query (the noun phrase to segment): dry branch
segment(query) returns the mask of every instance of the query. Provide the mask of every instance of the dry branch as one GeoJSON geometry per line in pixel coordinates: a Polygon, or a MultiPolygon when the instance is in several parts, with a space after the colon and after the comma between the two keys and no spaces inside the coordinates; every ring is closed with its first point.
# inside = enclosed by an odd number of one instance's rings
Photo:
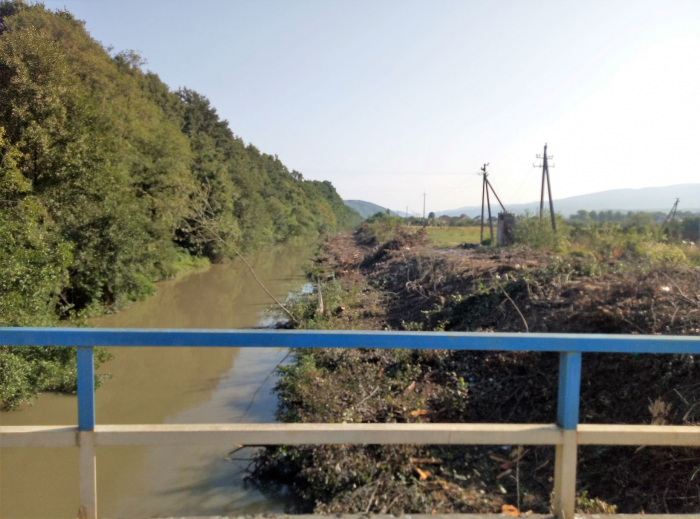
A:
{"type": "Polygon", "coordinates": [[[190,216],[192,220],[198,224],[200,228],[204,233],[209,235],[209,239],[217,241],[236,254],[241,259],[248,269],[257,283],[265,292],[289,317],[293,322],[298,323],[298,321],[288,309],[269,291],[258,277],[253,268],[238,249],[222,237],[214,225],[215,219],[215,213],[208,200],[209,186],[205,186],[205,190],[201,195],[201,208],[196,209],[190,216]]]}

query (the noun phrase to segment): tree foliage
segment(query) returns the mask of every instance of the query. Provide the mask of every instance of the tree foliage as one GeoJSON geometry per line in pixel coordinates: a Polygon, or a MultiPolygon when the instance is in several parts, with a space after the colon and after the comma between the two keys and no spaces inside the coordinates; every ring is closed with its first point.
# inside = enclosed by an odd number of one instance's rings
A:
{"type": "MultiPolygon", "coordinates": [[[[132,50],[113,55],[87,34],[82,23],[65,10],[52,12],[40,4],[4,1],[0,2],[0,236],[0,326],[52,325],[60,320],[88,315],[106,306],[116,307],[152,293],[154,281],[172,275],[183,252],[217,261],[230,259],[230,252],[193,217],[205,206],[210,209],[207,228],[243,251],[289,238],[331,231],[358,224],[360,216],[345,206],[330,182],[305,181],[300,173],[289,170],[276,156],[265,154],[235,135],[205,96],[186,88],[173,93],[153,72],[143,71],[144,61],[132,50]]],[[[72,366],[74,354],[40,353],[8,348],[0,351],[0,399],[9,407],[41,388],[71,389],[73,382],[64,376],[72,366]],[[57,376],[44,376],[49,362],[57,376]]]]}

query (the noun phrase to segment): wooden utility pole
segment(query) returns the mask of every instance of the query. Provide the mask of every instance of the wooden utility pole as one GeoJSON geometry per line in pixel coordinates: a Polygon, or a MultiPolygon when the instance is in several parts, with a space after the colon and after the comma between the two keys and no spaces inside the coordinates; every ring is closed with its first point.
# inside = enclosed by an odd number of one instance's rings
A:
{"type": "MultiPolygon", "coordinates": [[[[545,191],[545,184],[546,182],[548,193],[552,228],[556,233],[556,223],[551,190],[551,183],[549,173],[549,168],[548,159],[552,159],[553,156],[547,156],[547,145],[545,142],[543,155],[538,155],[535,157],[542,159],[542,165],[535,165],[535,167],[542,167],[542,184],[541,186],[540,219],[543,215],[545,191]]],[[[553,163],[551,167],[555,167],[553,163]]]]}
{"type": "Polygon", "coordinates": [[[423,208],[423,216],[424,224],[425,226],[426,218],[425,212],[426,208],[426,194],[424,191],[423,195],[424,199],[423,208]]]}
{"type": "Polygon", "coordinates": [[[486,169],[487,163],[482,168],[483,173],[482,190],[481,218],[480,240],[480,244],[483,243],[484,217],[484,205],[485,201],[486,183],[486,169]]]}
{"type": "Polygon", "coordinates": [[[506,210],[495,191],[495,190],[488,179],[488,173],[486,169],[489,164],[484,164],[481,169],[483,178],[482,189],[482,203],[481,220],[480,239],[483,243],[483,233],[485,225],[484,222],[484,218],[485,202],[488,213],[489,226],[491,242],[493,243],[494,237],[490,197],[489,190],[493,193],[504,212],[506,212],[506,210]]]}
{"type": "Polygon", "coordinates": [[[661,228],[663,230],[667,223],[672,224],[675,218],[676,213],[679,201],[679,199],[677,198],[671,210],[667,216],[661,228]],[[669,219],[670,217],[670,221],[669,223],[669,219]]]}
{"type": "Polygon", "coordinates": [[[486,165],[484,168],[484,181],[486,185],[486,197],[488,209],[488,217],[490,233],[491,244],[493,245],[494,236],[493,227],[491,208],[490,203],[489,188],[487,174],[485,170],[486,165]]]}

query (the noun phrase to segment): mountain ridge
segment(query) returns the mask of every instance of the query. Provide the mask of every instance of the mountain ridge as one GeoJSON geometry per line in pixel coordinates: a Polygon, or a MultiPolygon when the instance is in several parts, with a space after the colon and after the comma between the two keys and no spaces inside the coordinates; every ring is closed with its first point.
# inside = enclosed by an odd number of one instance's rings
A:
{"type": "MultiPolygon", "coordinates": [[[[379,212],[386,212],[387,208],[374,203],[361,200],[344,200],[344,203],[349,207],[353,209],[361,215],[365,219],[379,212]]],[[[396,212],[397,211],[390,210],[390,213],[394,216],[403,216],[396,212]]]]}
{"type": "MultiPolygon", "coordinates": [[[[558,199],[554,200],[554,212],[567,216],[574,214],[579,210],[596,211],[662,211],[669,212],[676,198],[680,198],[679,210],[686,211],[700,211],[700,183],[690,183],[666,186],[639,188],[625,188],[602,191],[558,199]]],[[[471,216],[480,215],[481,206],[465,206],[454,209],[436,212],[436,215],[458,216],[464,214],[471,216]]],[[[521,214],[528,210],[534,212],[539,210],[539,201],[517,204],[509,204],[504,199],[504,205],[508,211],[521,214]]],[[[494,206],[500,209],[497,203],[492,205],[492,211],[495,211],[494,206]]]]}

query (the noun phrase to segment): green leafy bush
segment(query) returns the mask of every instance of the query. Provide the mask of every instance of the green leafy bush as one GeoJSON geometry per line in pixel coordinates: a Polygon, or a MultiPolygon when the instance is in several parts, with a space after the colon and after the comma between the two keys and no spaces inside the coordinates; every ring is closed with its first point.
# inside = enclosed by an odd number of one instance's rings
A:
{"type": "Polygon", "coordinates": [[[518,217],[512,236],[512,243],[524,245],[534,249],[556,250],[565,244],[566,227],[559,215],[556,215],[558,233],[552,229],[549,213],[546,213],[541,216],[526,213],[525,215],[518,217]]]}
{"type": "MultiPolygon", "coordinates": [[[[75,393],[77,386],[76,348],[62,347],[0,347],[0,408],[7,410],[15,409],[22,402],[31,402],[32,398],[40,391],[53,391],[75,393]]],[[[113,357],[105,349],[95,348],[95,368],[113,357]]],[[[107,375],[95,375],[95,386],[99,387],[107,375]]]]}

